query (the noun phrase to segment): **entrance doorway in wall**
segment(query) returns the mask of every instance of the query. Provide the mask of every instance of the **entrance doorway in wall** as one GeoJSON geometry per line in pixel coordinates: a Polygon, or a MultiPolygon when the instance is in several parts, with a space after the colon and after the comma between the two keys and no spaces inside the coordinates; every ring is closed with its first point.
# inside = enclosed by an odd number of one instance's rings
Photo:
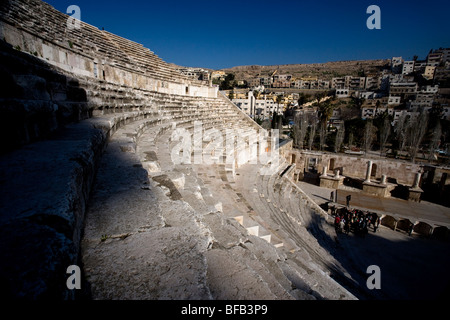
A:
{"type": "Polygon", "coordinates": [[[189,93],[189,88],[190,87],[186,86],[185,91],[186,95],[190,94],[189,93]]]}
{"type": "Polygon", "coordinates": [[[376,177],[377,171],[377,166],[376,164],[372,164],[371,178],[372,177],[376,177]]]}
{"type": "Polygon", "coordinates": [[[296,161],[296,155],[295,154],[291,154],[291,164],[294,164],[296,161]]]}
{"type": "Polygon", "coordinates": [[[333,158],[332,157],[329,161],[329,165],[328,167],[330,171],[333,171],[335,168],[335,159],[333,158]]]}
{"type": "Polygon", "coordinates": [[[316,166],[317,161],[316,158],[308,158],[308,171],[312,173],[317,173],[316,166]]]}

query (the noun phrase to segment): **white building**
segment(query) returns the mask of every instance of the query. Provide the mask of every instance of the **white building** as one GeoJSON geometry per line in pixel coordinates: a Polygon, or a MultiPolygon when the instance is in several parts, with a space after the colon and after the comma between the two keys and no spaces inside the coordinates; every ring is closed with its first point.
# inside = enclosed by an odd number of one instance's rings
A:
{"type": "Polygon", "coordinates": [[[423,87],[422,87],[420,91],[420,93],[431,93],[436,94],[438,92],[439,88],[439,86],[438,85],[430,86],[432,85],[427,85],[423,87]]]}
{"type": "Polygon", "coordinates": [[[404,61],[403,63],[402,70],[402,74],[406,75],[407,74],[412,73],[414,71],[414,67],[415,61],[404,61]]]}
{"type": "Polygon", "coordinates": [[[372,106],[369,106],[362,108],[362,113],[361,117],[364,119],[372,119],[376,117],[378,115],[382,114],[387,111],[389,115],[394,115],[394,110],[393,108],[389,108],[372,106]]]}
{"type": "Polygon", "coordinates": [[[399,105],[401,101],[401,97],[399,96],[393,96],[389,95],[388,101],[388,105],[399,105]]]}
{"type": "Polygon", "coordinates": [[[403,59],[402,57],[393,57],[391,60],[391,71],[394,73],[401,73],[402,69],[403,59]]]}
{"type": "Polygon", "coordinates": [[[248,91],[248,97],[244,99],[232,99],[232,102],[243,111],[251,117],[254,118],[269,119],[274,112],[282,112],[284,106],[278,104],[271,99],[266,99],[264,96],[264,99],[255,99],[252,91],[248,91]]]}
{"type": "Polygon", "coordinates": [[[349,92],[351,91],[347,88],[348,89],[343,88],[341,89],[337,89],[336,92],[336,97],[339,98],[345,98],[349,97],[349,92]]]}

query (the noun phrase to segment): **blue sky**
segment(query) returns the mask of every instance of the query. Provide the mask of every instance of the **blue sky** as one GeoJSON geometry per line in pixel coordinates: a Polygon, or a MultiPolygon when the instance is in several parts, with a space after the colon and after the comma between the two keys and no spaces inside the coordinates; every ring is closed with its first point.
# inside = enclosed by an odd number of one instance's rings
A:
{"type": "Polygon", "coordinates": [[[95,26],[142,44],[153,51],[165,61],[185,66],[219,69],[242,65],[274,65],[304,63],[319,63],[344,60],[383,59],[398,55],[410,60],[415,54],[424,59],[431,48],[450,47],[450,0],[396,1],[362,0],[344,1],[246,0],[206,0],[174,1],[168,0],[152,1],[137,0],[119,1],[91,0],[44,0],[65,13],[69,5],[78,5],[81,10],[81,20],[95,26]],[[370,14],[366,13],[367,7],[372,4],[379,5],[381,12],[381,30],[370,30],[365,26],[370,14]]]}

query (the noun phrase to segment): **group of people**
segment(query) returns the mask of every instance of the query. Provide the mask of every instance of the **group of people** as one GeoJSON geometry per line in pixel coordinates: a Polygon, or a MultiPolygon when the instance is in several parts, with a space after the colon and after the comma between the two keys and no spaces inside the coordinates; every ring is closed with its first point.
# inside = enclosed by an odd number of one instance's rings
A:
{"type": "Polygon", "coordinates": [[[373,227],[373,232],[376,232],[381,222],[381,218],[375,213],[356,209],[349,210],[348,208],[343,208],[337,212],[336,211],[334,225],[337,233],[343,232],[346,234],[352,232],[363,237],[368,233],[369,227],[373,227]]]}

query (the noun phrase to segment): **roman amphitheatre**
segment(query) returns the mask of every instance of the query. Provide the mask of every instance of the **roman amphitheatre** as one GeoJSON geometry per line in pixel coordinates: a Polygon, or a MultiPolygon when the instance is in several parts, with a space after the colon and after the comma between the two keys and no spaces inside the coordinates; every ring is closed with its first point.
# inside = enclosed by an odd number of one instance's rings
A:
{"type": "MultiPolygon", "coordinates": [[[[8,298],[41,299],[102,299],[285,300],[328,299],[332,300],[436,298],[449,295],[448,229],[450,225],[449,208],[431,203],[414,201],[418,173],[423,171],[419,164],[294,150],[291,140],[279,140],[276,134],[263,129],[232,103],[210,83],[189,78],[142,45],[82,22],[69,29],[68,16],[39,0],[6,0],[0,4],[0,47],[2,151],[0,165],[1,192],[0,273],[3,296],[8,298]],[[366,238],[335,233],[330,207],[343,208],[346,189],[339,189],[336,202],[325,201],[345,174],[364,180],[367,193],[353,191],[353,207],[362,206],[370,201],[383,219],[378,232],[369,232],[366,238]],[[411,200],[396,201],[379,194],[392,186],[390,177],[411,189],[411,200]],[[300,174],[312,161],[322,176],[323,186],[300,184],[300,174]],[[369,290],[366,285],[368,265],[380,265],[382,290],[369,290]],[[81,290],[67,287],[67,267],[77,265],[81,270],[81,290]],[[409,237],[403,226],[406,219],[414,224],[414,232],[409,237]]],[[[447,168],[435,168],[436,177],[441,177],[447,168]]]]}

